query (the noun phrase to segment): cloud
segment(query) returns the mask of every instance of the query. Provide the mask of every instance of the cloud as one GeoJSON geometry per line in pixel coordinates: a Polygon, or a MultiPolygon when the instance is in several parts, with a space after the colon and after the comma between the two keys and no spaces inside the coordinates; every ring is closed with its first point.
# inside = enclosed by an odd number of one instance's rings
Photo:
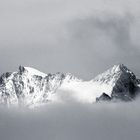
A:
{"type": "Polygon", "coordinates": [[[15,71],[19,65],[32,66],[47,73],[50,72],[54,73],[59,71],[64,72],[70,72],[85,79],[91,79],[99,73],[102,72],[116,63],[124,63],[133,70],[138,75],[140,75],[139,70],[139,62],[137,61],[140,57],[139,52],[140,51],[139,44],[139,8],[140,2],[137,0],[132,1],[132,0],[117,1],[93,0],[46,0],[36,1],[30,0],[28,1],[24,0],[21,2],[17,0],[11,1],[0,1],[0,17],[1,21],[0,26],[0,58],[1,68],[0,72],[15,71]]]}
{"type": "Polygon", "coordinates": [[[140,135],[139,136],[140,122],[139,117],[140,113],[139,108],[139,100],[134,102],[128,103],[117,103],[119,104],[114,103],[108,104],[104,103],[98,104],[81,104],[73,102],[64,104],[47,104],[44,108],[40,108],[36,110],[27,110],[5,109],[1,109],[0,118],[0,135],[3,140],[10,140],[8,139],[15,140],[19,139],[35,140],[41,139],[43,140],[47,139],[48,140],[85,140],[85,139],[89,140],[93,139],[100,140],[102,139],[107,140],[116,140],[120,139],[135,140],[139,139],[140,135]]]}

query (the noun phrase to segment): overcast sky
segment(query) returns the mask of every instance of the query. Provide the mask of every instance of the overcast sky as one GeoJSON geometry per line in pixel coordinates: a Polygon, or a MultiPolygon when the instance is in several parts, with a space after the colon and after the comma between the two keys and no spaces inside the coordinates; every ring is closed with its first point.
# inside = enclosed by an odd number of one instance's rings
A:
{"type": "Polygon", "coordinates": [[[38,69],[44,72],[70,72],[84,79],[90,79],[99,73],[102,72],[115,64],[122,63],[126,65],[136,73],[136,75],[140,76],[139,66],[140,50],[140,0],[74,0],[6,0],[4,1],[0,0],[0,65],[1,63],[0,73],[17,70],[19,65],[30,66],[38,69]]]}

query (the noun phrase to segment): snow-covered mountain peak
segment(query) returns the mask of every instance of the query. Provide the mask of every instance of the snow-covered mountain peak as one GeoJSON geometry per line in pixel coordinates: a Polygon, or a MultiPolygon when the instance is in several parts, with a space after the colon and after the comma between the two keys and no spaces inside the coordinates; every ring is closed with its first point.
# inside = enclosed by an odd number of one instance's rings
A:
{"type": "Polygon", "coordinates": [[[73,82],[71,81],[80,82],[84,80],[81,79],[76,77],[72,74],[70,73],[66,73],[65,76],[65,80],[63,81],[68,82],[73,82]]]}
{"type": "Polygon", "coordinates": [[[120,65],[114,65],[110,70],[112,69],[112,73],[117,73],[118,72],[130,74],[133,76],[134,76],[134,74],[128,67],[123,64],[118,64],[120,65]]]}
{"type": "Polygon", "coordinates": [[[19,66],[19,73],[21,74],[25,73],[23,74],[27,74],[31,76],[35,75],[43,77],[47,76],[48,75],[44,73],[39,71],[39,70],[29,67],[19,66]]]}
{"type": "Polygon", "coordinates": [[[14,72],[8,72],[3,74],[0,78],[0,104],[12,105],[16,105],[32,107],[39,106],[48,103],[48,101],[58,101],[62,99],[61,94],[65,96],[69,94],[78,101],[82,102],[86,102],[90,103],[102,100],[110,100],[119,99],[127,101],[134,99],[136,94],[139,89],[139,81],[136,77],[133,72],[128,69],[125,65],[121,64],[119,65],[115,65],[111,68],[96,77],[90,81],[84,81],[76,77],[70,73],[60,73],[60,72],[53,74],[50,73],[48,74],[43,73],[33,68],[29,67],[20,66],[18,71],[14,72]]]}
{"type": "Polygon", "coordinates": [[[32,107],[40,105],[53,100],[52,98],[53,94],[57,91],[57,89],[61,87],[62,83],[64,85],[76,81],[77,83],[78,79],[74,75],[67,73],[68,74],[61,73],[59,72],[55,74],[50,74],[52,73],[46,74],[41,72],[33,68],[29,67],[19,66],[19,67],[18,71],[9,73],[9,72],[3,74],[0,78],[0,104],[15,105],[29,106],[32,107]]]}
{"type": "Polygon", "coordinates": [[[120,65],[114,65],[114,66],[103,73],[99,75],[93,79],[93,82],[99,83],[101,85],[108,85],[110,88],[111,94],[108,94],[109,92],[107,91],[106,93],[113,99],[116,99],[128,101],[134,99],[135,95],[136,96],[138,89],[138,81],[134,73],[130,70],[124,65],[122,64],[118,64],[120,65]]]}
{"type": "Polygon", "coordinates": [[[103,83],[108,84],[112,86],[114,86],[114,85],[116,82],[121,76],[122,75],[128,76],[128,75],[133,79],[135,79],[136,78],[133,72],[128,69],[124,64],[120,64],[118,65],[114,65],[114,66],[103,73],[98,75],[98,76],[93,79],[94,82],[100,82],[101,84],[103,83]]]}
{"type": "Polygon", "coordinates": [[[113,86],[118,78],[120,77],[121,73],[120,65],[114,65],[114,66],[101,74],[100,74],[93,79],[94,82],[99,82],[97,83],[104,84],[102,83],[107,84],[113,86]]]}

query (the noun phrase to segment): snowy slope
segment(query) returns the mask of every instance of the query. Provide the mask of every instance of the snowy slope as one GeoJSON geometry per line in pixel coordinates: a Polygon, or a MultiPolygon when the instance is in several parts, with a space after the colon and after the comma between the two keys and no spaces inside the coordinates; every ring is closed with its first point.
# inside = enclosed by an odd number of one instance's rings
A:
{"type": "Polygon", "coordinates": [[[111,94],[107,92],[104,92],[108,95],[113,99],[125,100],[126,101],[132,100],[134,99],[136,94],[137,94],[138,86],[138,79],[137,81],[136,77],[133,72],[128,69],[127,67],[122,64],[118,65],[116,65],[110,69],[96,77],[93,81],[101,84],[102,85],[109,85],[111,88],[111,94]]]}
{"type": "MultiPolygon", "coordinates": [[[[0,102],[1,104],[5,104],[9,106],[12,105],[19,106],[17,105],[23,106],[27,106],[31,107],[38,106],[42,105],[52,100],[53,93],[55,93],[58,87],[59,88],[63,82],[67,83],[71,80],[72,81],[76,80],[77,81],[79,80],[72,75],[70,74],[57,73],[55,74],[45,74],[39,71],[32,68],[20,66],[18,72],[8,73],[3,74],[0,79],[0,102]]],[[[55,99],[54,97],[53,101],[55,99]]]]}
{"type": "Polygon", "coordinates": [[[118,65],[115,65],[111,68],[103,73],[94,78],[93,80],[89,81],[81,81],[77,82],[75,81],[68,83],[62,84],[62,85],[58,90],[59,92],[60,93],[55,95],[59,97],[61,92],[64,92],[65,94],[69,94],[75,99],[80,102],[85,102],[92,103],[97,101],[101,96],[105,94],[110,98],[113,100],[124,100],[126,101],[133,100],[137,91],[134,91],[138,89],[138,85],[136,77],[133,72],[130,71],[127,67],[122,64],[118,65]],[[69,91],[70,92],[65,92],[65,91],[69,91]]]}
{"type": "Polygon", "coordinates": [[[116,99],[128,101],[134,99],[139,89],[138,85],[139,85],[138,81],[133,73],[128,68],[121,64],[122,65],[115,65],[110,69],[94,78],[93,80],[88,81],[84,81],[80,79],[69,73],[65,74],[61,73],[51,74],[46,74],[39,71],[33,68],[20,66],[17,72],[3,74],[0,78],[0,104],[11,106],[21,106],[34,107],[43,105],[49,102],[62,102],[75,99],[73,100],[84,103],[91,103],[102,100],[110,99],[112,100],[116,99]]]}
{"type": "Polygon", "coordinates": [[[25,71],[26,69],[28,74],[33,76],[34,75],[42,76],[43,77],[47,76],[47,74],[41,72],[33,68],[29,67],[24,67],[25,69],[25,71]]]}

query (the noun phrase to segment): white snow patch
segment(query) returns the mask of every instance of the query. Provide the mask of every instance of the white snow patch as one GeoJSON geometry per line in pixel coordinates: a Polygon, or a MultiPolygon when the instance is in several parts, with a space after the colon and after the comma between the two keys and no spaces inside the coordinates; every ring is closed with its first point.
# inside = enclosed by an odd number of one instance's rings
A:
{"type": "Polygon", "coordinates": [[[28,72],[30,75],[36,75],[44,77],[48,75],[42,72],[40,72],[40,71],[30,67],[24,67],[28,72]]]}
{"type": "MultiPolygon", "coordinates": [[[[57,100],[61,100],[65,102],[68,98],[72,99],[70,98],[74,99],[79,102],[84,103],[92,103],[96,102],[96,98],[101,96],[103,93],[104,91],[107,95],[111,96],[112,88],[112,86],[105,84],[100,84],[97,82],[72,82],[68,83],[63,83],[62,85],[57,91],[55,95],[57,99],[57,100]]],[[[54,99],[54,96],[53,97],[54,99]]]]}

